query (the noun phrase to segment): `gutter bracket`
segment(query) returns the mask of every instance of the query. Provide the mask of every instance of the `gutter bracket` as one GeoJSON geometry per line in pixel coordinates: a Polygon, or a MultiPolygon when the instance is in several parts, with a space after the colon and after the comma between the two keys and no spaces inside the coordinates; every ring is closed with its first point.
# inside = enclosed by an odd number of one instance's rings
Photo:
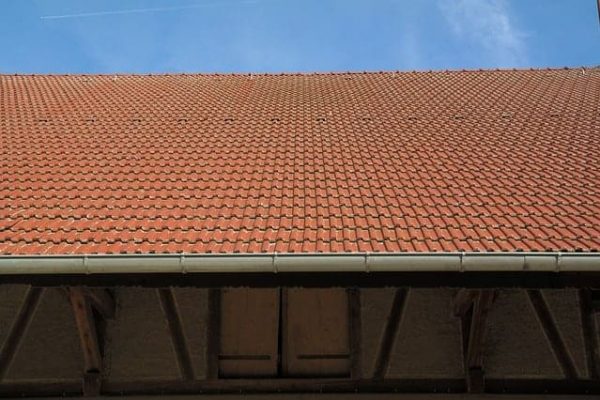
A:
{"type": "Polygon", "coordinates": [[[180,267],[181,269],[181,273],[183,274],[187,274],[188,271],[187,270],[185,262],[185,257],[184,253],[181,253],[179,260],[180,267]]]}

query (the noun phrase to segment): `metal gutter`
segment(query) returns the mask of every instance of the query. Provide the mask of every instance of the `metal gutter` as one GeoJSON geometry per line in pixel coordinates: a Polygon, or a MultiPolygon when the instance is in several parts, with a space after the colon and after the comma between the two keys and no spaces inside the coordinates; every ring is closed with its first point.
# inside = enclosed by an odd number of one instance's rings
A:
{"type": "Polygon", "coordinates": [[[542,272],[600,272],[600,253],[522,252],[489,253],[483,252],[440,253],[329,253],[209,254],[133,254],[111,255],[105,254],[83,255],[0,255],[0,275],[63,274],[114,274],[127,273],[131,274],[162,273],[275,273],[298,272],[460,272],[478,271],[499,272],[533,271],[542,272]]]}

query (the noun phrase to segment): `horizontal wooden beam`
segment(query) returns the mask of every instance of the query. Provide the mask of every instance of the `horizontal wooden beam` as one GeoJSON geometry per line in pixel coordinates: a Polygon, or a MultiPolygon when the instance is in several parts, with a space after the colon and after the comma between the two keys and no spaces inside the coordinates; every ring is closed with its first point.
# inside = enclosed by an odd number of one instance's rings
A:
{"type": "MultiPolygon", "coordinates": [[[[387,379],[382,381],[342,379],[226,379],[197,381],[140,379],[128,381],[113,381],[107,380],[102,382],[102,393],[106,395],[164,395],[169,394],[192,395],[196,394],[285,393],[328,393],[361,394],[372,393],[391,393],[395,394],[404,393],[434,393],[438,394],[457,393],[464,393],[466,388],[464,379],[387,379]]],[[[596,395],[600,394],[600,382],[583,379],[570,380],[566,379],[488,379],[486,381],[486,391],[503,395],[499,399],[512,399],[505,396],[509,394],[543,394],[547,399],[549,394],[596,395]]],[[[81,395],[81,387],[77,381],[51,382],[0,383],[0,396],[5,397],[81,395]]]]}
{"type": "MultiPolygon", "coordinates": [[[[465,400],[464,395],[458,394],[437,393],[433,394],[424,394],[380,393],[368,395],[360,393],[346,393],[338,394],[331,394],[319,395],[319,398],[326,400],[343,400],[347,399],[354,400],[465,400]]],[[[510,396],[489,394],[477,396],[476,400],[574,400],[572,396],[567,395],[550,397],[543,395],[508,395],[510,396]]],[[[315,394],[284,393],[267,395],[269,400],[315,400],[315,394]]],[[[214,400],[215,394],[175,395],[160,395],[161,399],[166,400],[195,400],[199,399],[214,400]]],[[[219,400],[248,400],[248,395],[244,394],[227,394],[218,396],[219,400]]],[[[576,400],[597,400],[597,397],[593,396],[578,395],[576,400]]],[[[127,397],[133,400],[147,400],[146,396],[135,396],[127,397]]],[[[98,399],[114,400],[114,396],[105,396],[98,399]]],[[[72,400],[82,398],[75,396],[69,398],[72,400]]],[[[25,397],[21,400],[28,399],[37,399],[33,397],[25,397]]]]}
{"type": "Polygon", "coordinates": [[[93,286],[100,287],[127,286],[161,288],[172,287],[193,287],[206,288],[229,287],[396,287],[431,288],[447,287],[460,288],[584,288],[600,288],[600,272],[541,272],[522,271],[518,272],[358,272],[262,273],[229,274],[225,273],[187,274],[133,274],[63,275],[50,274],[44,275],[6,275],[2,277],[2,283],[31,284],[35,286],[93,286]]]}

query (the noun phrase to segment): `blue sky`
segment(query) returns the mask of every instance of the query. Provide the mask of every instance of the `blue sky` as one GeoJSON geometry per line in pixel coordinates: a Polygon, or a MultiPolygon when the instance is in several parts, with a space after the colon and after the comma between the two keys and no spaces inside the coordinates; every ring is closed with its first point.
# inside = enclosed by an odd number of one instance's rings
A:
{"type": "Polygon", "coordinates": [[[123,0],[91,1],[69,0],[0,0],[2,7],[0,14],[0,73],[150,73],[173,72],[284,72],[351,71],[550,67],[600,65],[600,27],[595,0],[253,0],[161,0],[145,1],[123,0]]]}

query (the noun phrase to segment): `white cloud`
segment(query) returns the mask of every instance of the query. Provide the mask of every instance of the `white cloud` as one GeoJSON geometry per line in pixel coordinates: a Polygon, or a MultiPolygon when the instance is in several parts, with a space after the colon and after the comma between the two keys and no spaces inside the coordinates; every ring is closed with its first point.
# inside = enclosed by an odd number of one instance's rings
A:
{"type": "Polygon", "coordinates": [[[527,63],[527,54],[525,42],[525,34],[518,29],[511,17],[508,6],[504,0],[440,0],[439,5],[443,14],[455,35],[478,45],[485,51],[487,58],[499,67],[511,67],[522,66],[527,63]]]}

